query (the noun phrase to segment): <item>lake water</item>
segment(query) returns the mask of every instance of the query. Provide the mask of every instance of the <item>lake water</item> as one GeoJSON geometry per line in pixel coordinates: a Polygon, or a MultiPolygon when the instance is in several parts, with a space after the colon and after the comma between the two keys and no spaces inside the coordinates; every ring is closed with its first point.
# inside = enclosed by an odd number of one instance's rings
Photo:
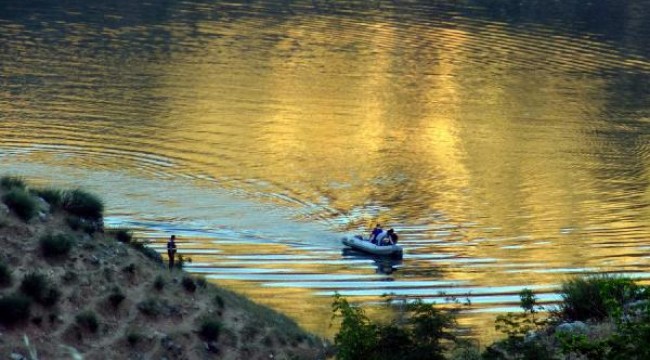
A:
{"type": "Polygon", "coordinates": [[[43,1],[0,1],[0,161],[2,174],[23,175],[31,184],[86,188],[105,197],[107,226],[135,228],[137,236],[161,251],[169,234],[177,234],[181,253],[193,259],[187,269],[286,313],[310,330],[328,336],[332,295],[337,291],[356,303],[375,305],[385,293],[440,302],[444,293],[472,299],[471,311],[462,322],[482,336],[492,334],[495,312],[516,309],[522,287],[534,289],[545,304],[558,301],[557,284],[577,274],[600,272],[623,273],[646,281],[650,274],[650,1],[556,2],[542,7],[533,1],[259,1],[233,2],[200,0],[149,2],[68,1],[56,6],[43,1]],[[368,231],[377,222],[396,229],[406,253],[402,262],[380,261],[344,252],[339,240],[344,233],[368,231]]]}

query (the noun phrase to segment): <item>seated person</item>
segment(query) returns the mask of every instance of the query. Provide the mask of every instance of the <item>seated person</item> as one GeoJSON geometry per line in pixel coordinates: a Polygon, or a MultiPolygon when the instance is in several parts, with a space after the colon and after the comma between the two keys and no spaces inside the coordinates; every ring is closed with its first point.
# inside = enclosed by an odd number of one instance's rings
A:
{"type": "Polygon", "coordinates": [[[373,244],[377,244],[377,236],[382,233],[383,229],[382,229],[380,224],[377,224],[371,233],[369,239],[373,244]]]}

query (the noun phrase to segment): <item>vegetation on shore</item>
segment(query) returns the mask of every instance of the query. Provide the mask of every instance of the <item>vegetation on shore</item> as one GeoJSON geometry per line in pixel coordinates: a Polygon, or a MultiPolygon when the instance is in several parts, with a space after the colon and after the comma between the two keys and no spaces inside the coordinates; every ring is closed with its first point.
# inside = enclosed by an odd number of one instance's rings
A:
{"type": "Polygon", "coordinates": [[[407,311],[396,311],[399,316],[387,323],[374,322],[368,319],[361,308],[351,306],[345,299],[337,297],[333,303],[334,318],[341,318],[341,328],[335,339],[339,360],[366,359],[370,360],[399,359],[503,360],[516,359],[554,360],[567,359],[650,359],[650,287],[639,285],[629,278],[612,275],[593,275],[571,279],[563,283],[560,290],[563,301],[558,305],[548,309],[538,305],[536,295],[530,289],[524,289],[519,293],[522,312],[498,315],[494,326],[506,336],[484,349],[479,349],[455,335],[454,316],[459,308],[446,306],[437,309],[435,304],[426,305],[419,302],[407,305],[407,311]]]}
{"type": "Polygon", "coordinates": [[[0,244],[4,250],[0,254],[0,357],[33,359],[68,358],[101,359],[142,359],[146,358],[195,359],[215,358],[224,359],[325,359],[330,349],[325,341],[300,329],[294,321],[272,309],[256,304],[244,297],[176,269],[169,271],[158,253],[134,237],[128,229],[103,229],[104,204],[98,197],[83,190],[32,189],[20,177],[0,177],[0,244]]]}

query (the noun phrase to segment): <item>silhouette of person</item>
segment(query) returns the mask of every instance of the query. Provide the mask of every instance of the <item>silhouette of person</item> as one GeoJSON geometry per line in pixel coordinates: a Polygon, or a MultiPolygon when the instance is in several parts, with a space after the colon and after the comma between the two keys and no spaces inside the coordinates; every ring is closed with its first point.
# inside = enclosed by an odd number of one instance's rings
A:
{"type": "Polygon", "coordinates": [[[169,261],[169,270],[172,270],[174,266],[175,255],[177,250],[177,247],[175,241],[175,235],[172,235],[167,243],[167,250],[169,261]]]}
{"type": "Polygon", "coordinates": [[[376,224],[375,228],[371,232],[369,240],[374,243],[377,243],[377,235],[381,234],[383,230],[380,224],[376,224]]]}

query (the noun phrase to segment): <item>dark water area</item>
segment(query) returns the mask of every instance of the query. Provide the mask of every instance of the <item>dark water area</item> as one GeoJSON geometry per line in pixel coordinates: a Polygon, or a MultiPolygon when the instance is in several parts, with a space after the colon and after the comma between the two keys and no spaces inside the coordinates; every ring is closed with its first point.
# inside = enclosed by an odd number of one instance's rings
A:
{"type": "Polygon", "coordinates": [[[461,322],[482,337],[492,337],[495,313],[516,309],[521,288],[534,288],[543,303],[558,302],[557,285],[571,276],[593,273],[622,273],[648,282],[650,220],[650,86],[650,1],[502,1],[492,0],[438,1],[167,1],[152,2],[102,1],[0,1],[0,173],[18,175],[37,185],[85,188],[105,196],[107,226],[135,228],[136,235],[161,252],[169,234],[178,234],[180,252],[192,259],[187,269],[286,313],[313,332],[330,336],[330,304],[336,291],[375,312],[384,294],[441,303],[446,294],[470,298],[473,304],[461,322]],[[382,260],[344,251],[339,239],[348,232],[367,232],[378,221],[397,230],[406,252],[403,261],[382,260]]]}

